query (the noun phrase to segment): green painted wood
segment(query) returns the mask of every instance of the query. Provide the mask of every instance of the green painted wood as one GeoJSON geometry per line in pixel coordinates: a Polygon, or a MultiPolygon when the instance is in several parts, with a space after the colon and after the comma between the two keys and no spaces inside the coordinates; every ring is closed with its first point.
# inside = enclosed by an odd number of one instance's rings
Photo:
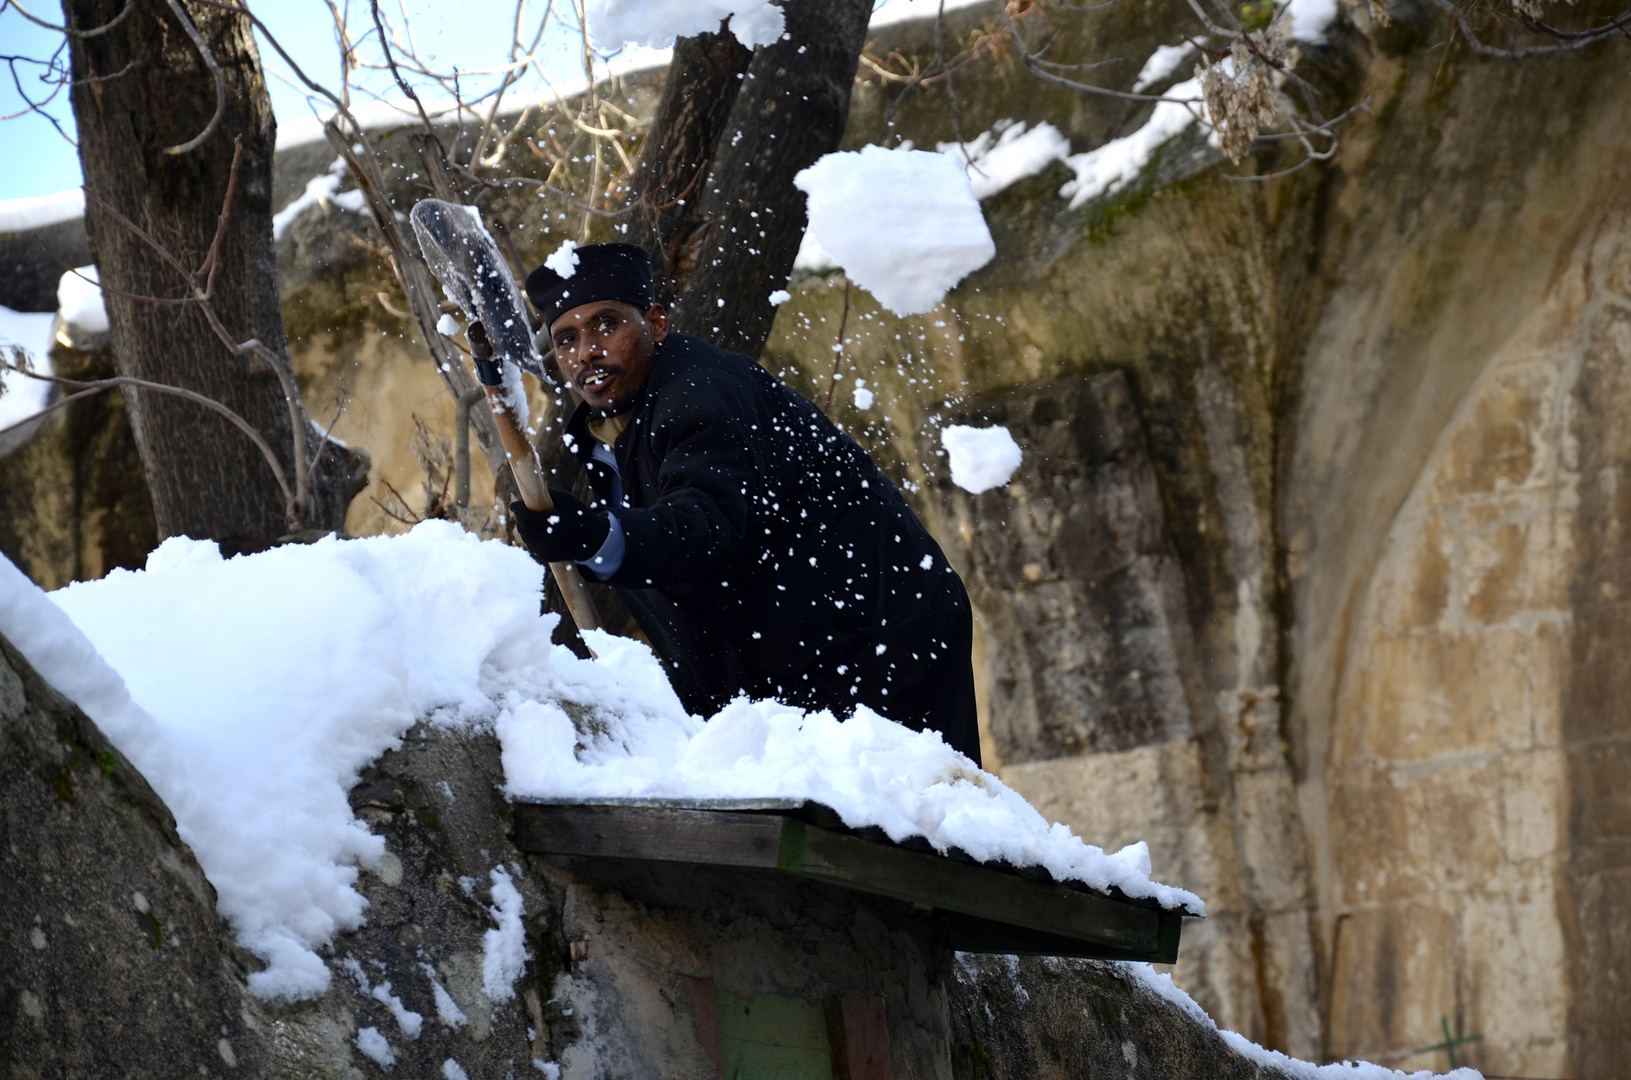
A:
{"type": "Polygon", "coordinates": [[[779,868],[802,876],[1056,936],[1081,940],[1141,955],[1153,955],[1159,947],[1160,912],[1055,884],[1027,880],[1018,876],[805,825],[797,819],[789,819],[783,833],[779,868]],[[789,840],[789,832],[803,833],[798,841],[789,840]],[[796,866],[790,853],[797,850],[796,866]]]}
{"type": "Polygon", "coordinates": [[[686,809],[584,805],[516,805],[515,812],[516,843],[524,850],[540,853],[682,862],[711,865],[771,868],[776,866],[785,820],[777,815],[686,809]]]}
{"type": "Polygon", "coordinates": [[[515,827],[518,846],[531,853],[680,862],[704,865],[773,869],[849,889],[887,896],[949,913],[953,947],[965,950],[1175,963],[1181,934],[1182,914],[923,852],[808,823],[803,818],[780,813],[641,806],[516,804],[515,827]]]}
{"type": "Polygon", "coordinates": [[[746,1000],[722,990],[715,990],[721,1080],[834,1080],[825,1007],[795,998],[763,994],[746,1000]]]}

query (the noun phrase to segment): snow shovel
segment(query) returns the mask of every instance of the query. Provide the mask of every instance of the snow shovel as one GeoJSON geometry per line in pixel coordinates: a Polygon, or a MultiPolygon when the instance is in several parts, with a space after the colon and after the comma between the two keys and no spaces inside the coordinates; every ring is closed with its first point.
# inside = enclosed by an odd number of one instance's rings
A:
{"type": "MultiPolygon", "coordinates": [[[[463,310],[469,322],[467,332],[474,356],[485,363],[490,355],[502,377],[498,384],[483,386],[521,497],[527,508],[544,513],[554,509],[534,449],[525,432],[528,410],[519,372],[523,369],[541,379],[544,371],[519,290],[494,241],[481,223],[475,208],[427,198],[414,205],[409,217],[428,265],[449,299],[463,310]]],[[[578,567],[566,561],[548,564],[567,607],[580,631],[600,628],[601,624],[578,567]]]]}

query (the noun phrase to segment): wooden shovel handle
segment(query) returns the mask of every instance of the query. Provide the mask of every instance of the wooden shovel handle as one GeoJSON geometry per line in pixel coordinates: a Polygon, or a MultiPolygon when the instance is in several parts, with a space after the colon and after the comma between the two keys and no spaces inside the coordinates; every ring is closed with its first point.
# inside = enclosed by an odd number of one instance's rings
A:
{"type": "MultiPolygon", "coordinates": [[[[553,506],[533,446],[518,422],[519,410],[510,403],[508,387],[502,386],[484,386],[496,425],[523,502],[531,510],[545,512],[552,510],[553,506]]],[[[601,628],[601,623],[578,567],[571,562],[553,562],[548,565],[568,609],[580,631],[601,628]]]]}

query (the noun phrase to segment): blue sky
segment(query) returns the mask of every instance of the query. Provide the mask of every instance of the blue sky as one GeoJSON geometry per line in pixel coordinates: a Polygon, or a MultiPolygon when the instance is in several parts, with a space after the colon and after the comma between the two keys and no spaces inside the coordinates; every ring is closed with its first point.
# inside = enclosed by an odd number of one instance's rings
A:
{"type": "MultiPolygon", "coordinates": [[[[506,60],[515,13],[514,0],[381,0],[381,9],[399,31],[404,10],[423,55],[439,68],[472,71],[492,67],[506,60]]],[[[82,183],[76,149],[41,116],[27,115],[0,122],[0,200],[55,193],[82,183]]],[[[325,0],[248,0],[250,7],[310,78],[330,86],[337,84],[337,50],[332,19],[325,0]]],[[[569,0],[554,0],[555,21],[545,36],[539,62],[551,80],[563,83],[582,77],[578,38],[569,0]]],[[[49,60],[62,44],[62,36],[26,21],[9,0],[0,0],[0,54],[49,60]]],[[[305,97],[277,53],[256,35],[275,111],[280,123],[312,113],[305,97]]],[[[992,0],[874,0],[873,26],[913,17],[932,17],[942,2],[947,11],[992,0]]],[[[12,67],[31,99],[45,98],[52,87],[39,81],[44,68],[20,62],[12,67]]],[[[9,71],[0,66],[0,117],[25,109],[9,71]]],[[[353,28],[372,29],[368,0],[335,0],[350,11],[353,28]]],[[[60,0],[26,0],[25,6],[34,16],[61,24],[60,0]]],[[[367,90],[396,96],[388,75],[359,71],[354,77],[367,90]]],[[[74,133],[71,109],[64,92],[47,109],[70,136],[74,133]]],[[[530,34],[550,0],[526,0],[526,20],[530,34]]],[[[496,83],[495,76],[475,76],[463,86],[484,89],[496,83]]],[[[520,85],[524,91],[538,87],[536,74],[520,85]]]]}
{"type": "MultiPolygon", "coordinates": [[[[397,23],[405,6],[422,53],[439,66],[467,71],[494,66],[506,59],[515,5],[496,0],[456,3],[439,0],[384,0],[381,9],[397,23]]],[[[0,123],[0,199],[43,195],[81,184],[77,151],[42,117],[27,115],[0,123]]],[[[250,5],[308,76],[327,85],[337,83],[337,50],[331,17],[323,0],[250,0],[250,5]]],[[[0,14],[0,53],[48,60],[61,44],[61,35],[34,26],[8,5],[0,14]]],[[[276,116],[281,122],[312,112],[276,52],[258,39],[276,116]]],[[[555,79],[568,79],[578,70],[575,37],[557,25],[547,37],[545,67],[555,79]]],[[[0,115],[9,115],[25,107],[8,71],[0,68],[0,115]]],[[[43,68],[19,63],[14,68],[31,98],[43,98],[51,88],[39,81],[43,68]]],[[[24,4],[33,15],[59,24],[62,16],[58,0],[37,0],[24,4]]],[[[69,135],[73,134],[72,114],[64,92],[48,109],[69,135]]],[[[367,0],[350,0],[353,24],[372,28],[367,0]]],[[[360,72],[363,84],[382,93],[390,82],[376,73],[360,72]]],[[[536,0],[528,5],[528,22],[533,27],[546,5],[536,0]]],[[[472,77],[477,86],[492,86],[494,78],[472,77]]],[[[556,3],[569,17],[570,4],[556,3]]]]}

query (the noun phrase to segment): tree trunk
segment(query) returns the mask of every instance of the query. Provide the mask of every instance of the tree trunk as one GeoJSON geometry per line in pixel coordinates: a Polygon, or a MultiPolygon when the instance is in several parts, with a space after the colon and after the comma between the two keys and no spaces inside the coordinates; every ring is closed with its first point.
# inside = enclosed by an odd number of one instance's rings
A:
{"type": "Polygon", "coordinates": [[[633,240],[652,252],[659,302],[672,305],[677,290],[694,268],[698,245],[705,235],[702,205],[707,172],[754,54],[727,32],[678,39],[663,91],[631,185],[642,205],[633,240]]]}
{"type": "Polygon", "coordinates": [[[775,44],[756,50],[716,149],[698,213],[706,223],[691,273],[683,281],[675,312],[677,328],[756,358],[769,334],[775,312],[768,295],[785,288],[807,224],[805,196],[792,185],[795,174],[838,148],[847,122],[851,92],[872,9],[871,0],[797,1],[784,6],[788,34],[775,44]]]}
{"type": "MultiPolygon", "coordinates": [[[[198,307],[145,303],[119,295],[180,298],[184,281],[152,248],[97,203],[101,200],[148,232],[180,262],[196,271],[207,255],[226,193],[235,137],[243,139],[243,158],[213,293],[213,308],[236,342],[257,338],[288,365],[271,232],[271,181],[275,126],[250,24],[221,10],[195,5],[187,11],[225,76],[223,114],[217,129],[196,148],[176,155],[166,151],[204,133],[216,110],[216,79],[166,0],[134,0],[134,11],[110,31],[91,37],[70,36],[74,106],[87,194],[87,223],[101,275],[120,374],[188,388],[225,404],[258,430],[279,456],[291,486],[295,477],[290,409],[278,379],[261,359],[234,356],[209,327],[198,307]]],[[[246,437],[223,418],[181,398],[125,389],[133,429],[150,489],[160,538],[183,535],[217,540],[228,553],[262,548],[289,531],[283,496],[265,459],[246,437]]],[[[339,528],[367,459],[329,447],[315,471],[307,527],[339,528]]],[[[118,17],[125,0],[64,0],[67,25],[81,32],[103,26],[118,17]]]]}

